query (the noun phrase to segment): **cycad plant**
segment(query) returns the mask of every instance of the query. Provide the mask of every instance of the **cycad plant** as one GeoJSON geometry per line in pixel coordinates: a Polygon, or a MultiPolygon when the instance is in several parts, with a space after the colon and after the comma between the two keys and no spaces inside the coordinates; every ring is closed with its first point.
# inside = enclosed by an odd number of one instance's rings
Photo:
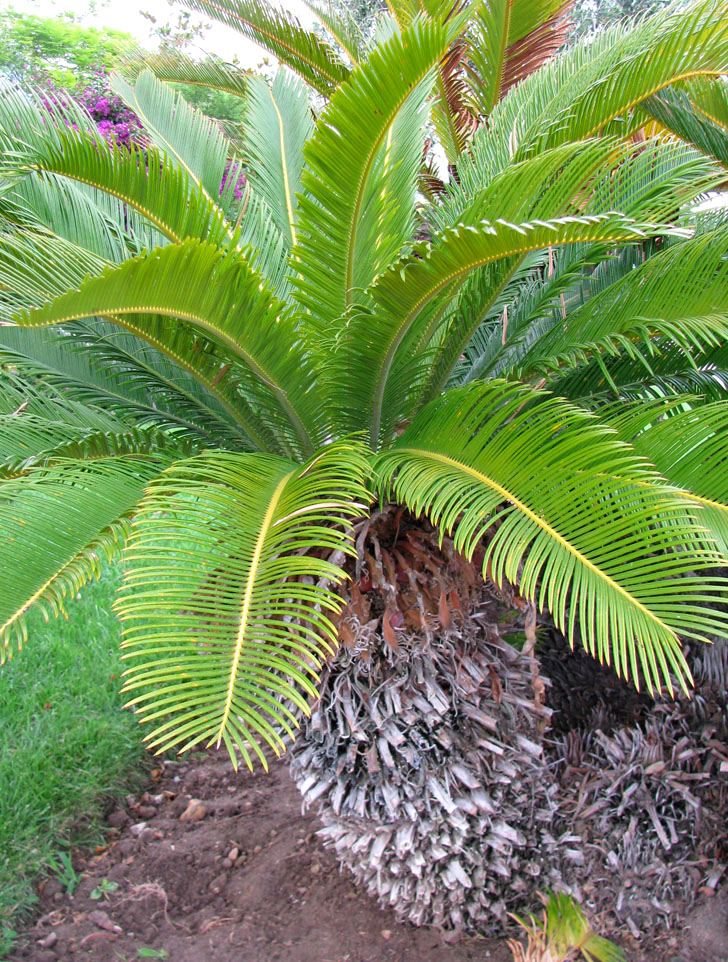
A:
{"type": "Polygon", "coordinates": [[[308,715],[292,764],[303,795],[321,805],[328,838],[368,887],[417,922],[484,927],[528,895],[563,858],[578,860],[572,837],[553,835],[554,787],[541,747],[549,712],[534,650],[539,617],[649,691],[691,685],[682,643],[724,631],[720,567],[726,564],[728,479],[722,465],[726,418],[723,339],[728,331],[727,226],[697,230],[683,212],[726,176],[717,159],[664,133],[643,138],[649,97],[728,72],[728,4],[708,0],[605,35],[550,62],[558,3],[394,4],[369,47],[329,7],[316,8],[333,42],[250,0],[188,3],[257,37],[304,79],[281,72],[271,86],[228,67],[160,58],[115,85],[146,128],[145,148],[108,149],[83,111],[69,104],[50,117],[33,95],[6,88],[0,101],[0,329],[1,363],[0,631],[6,655],[23,642],[29,606],[54,614],[123,546],[125,575],[118,601],[128,665],[125,687],[155,751],[224,744],[235,763],[280,753],[308,715]],[[165,86],[165,81],[207,84],[246,97],[246,120],[232,140],[165,86]],[[428,166],[426,145],[435,136],[452,168],[448,184],[428,166]],[[242,200],[234,195],[241,164],[247,181],[242,200]]]}

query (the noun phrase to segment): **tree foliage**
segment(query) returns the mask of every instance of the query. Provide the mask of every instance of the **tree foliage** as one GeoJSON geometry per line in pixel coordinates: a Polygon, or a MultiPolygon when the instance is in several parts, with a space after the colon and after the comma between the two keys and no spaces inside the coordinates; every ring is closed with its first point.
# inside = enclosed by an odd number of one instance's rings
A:
{"type": "Polygon", "coordinates": [[[125,49],[133,45],[134,41],[131,35],[114,29],[87,27],[75,22],[69,16],[56,18],[21,13],[10,9],[0,15],[0,73],[12,80],[25,84],[51,81],[55,86],[77,91],[93,80],[98,70],[103,67],[113,68],[125,49]]]}

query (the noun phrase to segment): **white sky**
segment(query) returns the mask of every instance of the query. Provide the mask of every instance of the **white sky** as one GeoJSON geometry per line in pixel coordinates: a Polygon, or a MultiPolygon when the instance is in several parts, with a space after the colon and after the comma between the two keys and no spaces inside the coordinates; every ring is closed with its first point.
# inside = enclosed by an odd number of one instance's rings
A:
{"type": "MultiPolygon", "coordinates": [[[[157,18],[159,24],[176,21],[176,9],[183,9],[181,4],[170,5],[166,0],[97,0],[97,12],[83,17],[83,24],[89,26],[104,26],[130,33],[149,49],[154,47],[150,37],[151,23],[140,14],[140,10],[147,11],[157,18]]],[[[261,61],[265,55],[261,48],[248,41],[241,35],[219,23],[207,20],[213,24],[202,40],[198,49],[214,53],[226,60],[232,60],[236,54],[243,67],[253,67],[261,61]]],[[[9,9],[46,17],[58,16],[64,12],[70,12],[78,16],[87,13],[90,5],[88,0],[0,0],[0,12],[9,9]]],[[[294,13],[304,26],[310,26],[315,18],[301,0],[282,0],[279,5],[294,13]]],[[[197,16],[198,22],[205,19],[197,16]]]]}

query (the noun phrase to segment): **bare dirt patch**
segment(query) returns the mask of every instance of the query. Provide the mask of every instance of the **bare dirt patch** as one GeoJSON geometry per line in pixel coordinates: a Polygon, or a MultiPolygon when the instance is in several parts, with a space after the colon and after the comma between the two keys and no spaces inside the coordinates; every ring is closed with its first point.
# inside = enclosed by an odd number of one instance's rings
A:
{"type": "Polygon", "coordinates": [[[165,762],[144,795],[128,798],[108,815],[108,847],[94,855],[74,857],[74,867],[84,877],[70,898],[56,878],[40,884],[39,920],[24,932],[10,962],[53,962],[70,959],[116,962],[150,957],[150,949],[173,962],[384,962],[506,962],[512,956],[502,943],[473,940],[447,945],[436,932],[401,924],[341,874],[333,856],[315,836],[316,818],[301,814],[300,797],[289,778],[285,762],[273,765],[270,774],[234,772],[226,756],[212,755],[196,762],[165,762]]]}
{"type": "MultiPolygon", "coordinates": [[[[435,931],[398,923],[392,911],[382,909],[340,872],[333,855],[316,836],[316,818],[301,814],[300,798],[289,777],[285,762],[273,765],[270,774],[234,772],[226,755],[212,754],[197,760],[164,763],[154,774],[147,791],[114,808],[107,817],[108,844],[102,851],[74,856],[74,867],[82,879],[70,897],[56,878],[40,883],[38,919],[23,931],[9,962],[55,962],[86,959],[95,962],[124,962],[155,957],[177,962],[393,962],[510,962],[511,954],[502,940],[469,939],[449,944],[435,931]]],[[[724,962],[728,959],[728,904],[718,895],[686,919],[686,930],[640,945],[628,940],[624,945],[630,962],[724,962]]]]}

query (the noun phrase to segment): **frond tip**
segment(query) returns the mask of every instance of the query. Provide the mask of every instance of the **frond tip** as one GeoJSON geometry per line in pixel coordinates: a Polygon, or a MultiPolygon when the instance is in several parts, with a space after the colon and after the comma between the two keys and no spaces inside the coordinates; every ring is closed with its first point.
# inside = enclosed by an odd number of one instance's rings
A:
{"type": "Polygon", "coordinates": [[[167,459],[122,455],[87,461],[69,459],[49,468],[36,466],[23,475],[0,481],[0,569],[3,573],[2,595],[0,599],[0,663],[12,653],[12,646],[20,647],[26,639],[25,615],[32,606],[39,608],[47,619],[65,612],[64,600],[75,595],[82,585],[98,575],[101,560],[117,553],[127,533],[128,518],[148,481],[161,471],[167,459]],[[49,521],[52,525],[52,537],[49,533],[49,521]]]}
{"type": "Polygon", "coordinates": [[[340,600],[328,586],[346,577],[337,560],[354,550],[348,530],[350,519],[361,514],[370,499],[364,486],[368,464],[357,441],[332,444],[302,466],[273,456],[214,452],[176,463],[152,485],[136,516],[126,556],[126,575],[117,607],[125,627],[123,647],[132,661],[124,687],[143,722],[158,722],[146,740],[158,751],[224,743],[235,766],[239,753],[251,768],[251,748],[266,767],[263,744],[279,755],[286,735],[293,737],[301,715],[309,712],[307,698],[316,698],[317,669],[336,646],[336,632],[328,616],[340,608],[340,600]]]}

